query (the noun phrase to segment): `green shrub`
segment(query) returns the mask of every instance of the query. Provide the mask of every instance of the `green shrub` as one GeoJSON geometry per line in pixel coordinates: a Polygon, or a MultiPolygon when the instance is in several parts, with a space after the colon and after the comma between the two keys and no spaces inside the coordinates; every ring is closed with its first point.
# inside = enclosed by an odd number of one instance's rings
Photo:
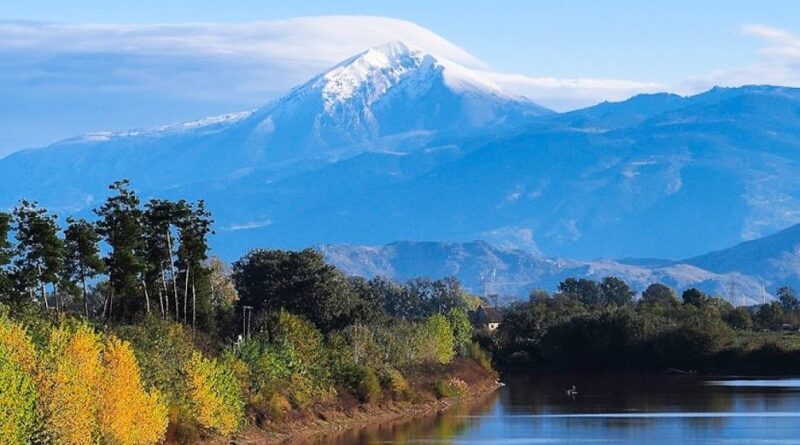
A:
{"type": "Polygon", "coordinates": [[[410,387],[407,381],[399,371],[395,369],[389,369],[381,373],[381,382],[383,387],[387,389],[395,400],[407,400],[411,398],[412,392],[410,387]]]}
{"type": "Polygon", "coordinates": [[[335,384],[339,384],[345,386],[350,392],[355,393],[357,389],[361,376],[361,368],[355,362],[353,356],[353,348],[348,343],[344,335],[337,333],[331,335],[328,342],[329,360],[329,365],[332,379],[335,384]]]}
{"type": "Polygon", "coordinates": [[[468,385],[463,380],[455,378],[437,380],[434,384],[434,391],[437,397],[441,399],[444,398],[459,398],[466,394],[468,390],[468,385]]]}
{"type": "Polygon", "coordinates": [[[471,343],[467,348],[467,356],[474,360],[484,369],[488,371],[493,371],[491,360],[487,352],[476,343],[471,343]]]}
{"type": "Polygon", "coordinates": [[[0,344],[0,407],[0,443],[11,445],[24,445],[29,443],[36,429],[37,421],[36,399],[37,395],[32,375],[24,370],[22,366],[4,346],[0,344]]]}
{"type": "Polygon", "coordinates": [[[150,319],[146,324],[121,327],[115,331],[119,337],[130,342],[133,346],[137,362],[141,370],[142,379],[146,386],[152,386],[160,391],[174,411],[181,413],[189,412],[188,390],[185,370],[196,349],[192,340],[191,335],[182,324],[167,322],[150,319]]]}
{"type": "Polygon", "coordinates": [[[284,396],[279,394],[277,394],[270,397],[266,402],[265,411],[269,418],[276,420],[282,420],[284,417],[292,408],[291,402],[284,396]]]}
{"type": "Polygon", "coordinates": [[[207,359],[198,352],[194,352],[186,370],[189,381],[189,394],[194,410],[194,418],[203,426],[224,435],[230,434],[236,431],[242,426],[244,419],[244,402],[241,396],[241,387],[235,376],[233,369],[227,364],[214,359],[207,359]]]}
{"type": "Polygon", "coordinates": [[[369,368],[365,368],[362,372],[360,381],[357,390],[357,395],[360,401],[365,402],[375,402],[381,397],[381,387],[380,382],[375,372],[369,368]]]}

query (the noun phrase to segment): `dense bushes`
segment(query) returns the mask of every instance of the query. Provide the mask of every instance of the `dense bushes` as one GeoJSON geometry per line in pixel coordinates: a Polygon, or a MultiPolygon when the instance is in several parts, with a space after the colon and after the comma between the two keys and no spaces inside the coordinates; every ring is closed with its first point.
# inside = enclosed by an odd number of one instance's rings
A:
{"type": "Polygon", "coordinates": [[[37,352],[24,327],[0,315],[0,407],[0,439],[4,444],[51,443],[70,445],[102,443],[125,445],[139,445],[156,444],[163,439],[167,424],[166,406],[156,390],[147,391],[141,380],[139,368],[130,345],[113,336],[103,336],[84,324],[63,324],[53,327],[41,350],[37,352]]]}
{"type": "Polygon", "coordinates": [[[205,358],[201,353],[195,352],[189,362],[186,370],[189,381],[189,395],[197,421],[204,427],[225,435],[237,431],[242,425],[244,418],[244,404],[241,397],[240,386],[233,369],[228,362],[205,358]]]}

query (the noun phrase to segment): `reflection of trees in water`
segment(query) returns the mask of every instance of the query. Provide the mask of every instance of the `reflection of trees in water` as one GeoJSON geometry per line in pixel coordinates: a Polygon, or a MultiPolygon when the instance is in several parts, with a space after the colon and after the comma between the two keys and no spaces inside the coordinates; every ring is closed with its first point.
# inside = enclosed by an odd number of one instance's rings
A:
{"type": "Polygon", "coordinates": [[[508,385],[492,398],[478,404],[454,407],[444,413],[364,428],[336,438],[327,438],[318,444],[361,445],[389,442],[398,444],[417,443],[423,438],[438,444],[450,444],[460,437],[490,437],[502,440],[513,430],[516,437],[569,440],[576,439],[617,439],[625,443],[638,443],[643,437],[660,444],[673,438],[722,437],[750,423],[752,419],[741,417],[727,417],[726,413],[800,412],[800,394],[780,388],[751,388],[714,386],[694,377],[637,376],[560,376],[523,375],[503,377],[508,385]],[[601,414],[597,417],[529,417],[525,415],[554,415],[558,414],[601,414]],[[578,395],[574,398],[567,396],[565,389],[577,385],[578,395]],[[720,413],[720,416],[699,416],[694,413],[720,413]],[[602,416],[602,414],[634,414],[630,416],[602,416]]]}
{"type": "Polygon", "coordinates": [[[421,437],[434,439],[443,444],[449,443],[446,439],[452,439],[460,435],[480,421],[481,417],[491,411],[497,396],[496,394],[481,400],[452,406],[446,410],[431,415],[411,418],[371,425],[339,434],[324,437],[319,439],[315,444],[354,445],[365,445],[390,441],[394,444],[405,444],[421,437]]]}

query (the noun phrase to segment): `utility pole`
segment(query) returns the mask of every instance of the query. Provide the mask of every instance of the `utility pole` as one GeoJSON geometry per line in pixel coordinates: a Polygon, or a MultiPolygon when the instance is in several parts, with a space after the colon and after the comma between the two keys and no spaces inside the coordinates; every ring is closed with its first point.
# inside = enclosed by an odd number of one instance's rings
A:
{"type": "Polygon", "coordinates": [[[251,327],[251,319],[253,307],[251,306],[243,306],[242,308],[243,312],[242,317],[243,325],[242,336],[246,339],[250,339],[251,327]]]}

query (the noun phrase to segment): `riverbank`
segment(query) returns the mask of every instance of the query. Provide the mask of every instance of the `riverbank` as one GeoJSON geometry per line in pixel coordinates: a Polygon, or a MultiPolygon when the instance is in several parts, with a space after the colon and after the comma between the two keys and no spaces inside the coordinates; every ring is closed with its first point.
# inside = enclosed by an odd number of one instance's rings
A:
{"type": "Polygon", "coordinates": [[[490,395],[499,387],[496,382],[497,374],[492,370],[488,370],[472,359],[461,357],[446,365],[429,365],[419,366],[406,370],[411,395],[408,400],[392,400],[389,396],[373,403],[361,403],[350,394],[343,391],[331,402],[287,413],[282,421],[270,421],[260,427],[252,426],[232,438],[215,438],[204,442],[210,445],[248,445],[324,443],[325,437],[369,426],[411,418],[426,416],[449,408],[455,405],[473,403],[490,395]],[[463,382],[458,392],[449,396],[442,396],[441,382],[463,382]]]}

